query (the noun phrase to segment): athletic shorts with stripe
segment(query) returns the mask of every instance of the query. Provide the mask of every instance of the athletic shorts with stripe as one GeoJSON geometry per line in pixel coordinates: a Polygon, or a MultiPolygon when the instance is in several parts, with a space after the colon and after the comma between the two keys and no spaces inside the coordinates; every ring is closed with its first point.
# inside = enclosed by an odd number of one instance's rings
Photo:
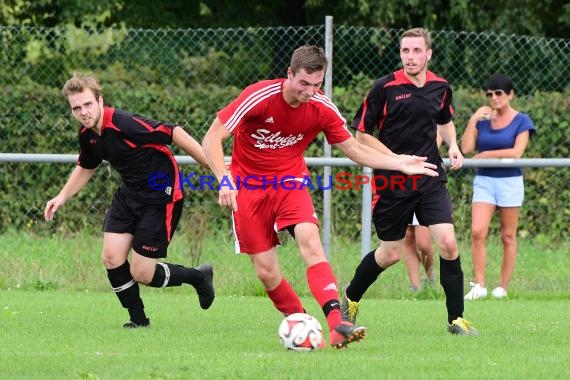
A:
{"type": "Polygon", "coordinates": [[[277,232],[303,222],[310,222],[318,225],[318,221],[311,197],[307,189],[288,189],[278,185],[277,189],[265,189],[261,188],[251,189],[243,187],[239,190],[237,198],[238,211],[233,213],[234,231],[236,242],[236,253],[254,254],[264,252],[280,244],[277,232]]]}
{"type": "Polygon", "coordinates": [[[128,194],[124,189],[120,188],[114,195],[111,205],[106,215],[103,228],[104,232],[119,233],[128,233],[134,236],[132,247],[135,252],[149,258],[163,258],[167,256],[167,249],[181,216],[183,204],[183,199],[165,204],[147,204],[128,194]]]}
{"type": "Polygon", "coordinates": [[[452,208],[450,197],[444,181],[433,181],[434,185],[425,190],[411,192],[406,196],[401,197],[393,196],[385,196],[381,193],[374,196],[373,213],[373,221],[377,235],[382,241],[398,241],[405,237],[406,229],[412,221],[414,212],[420,225],[427,226],[443,223],[453,223],[452,208]]]}

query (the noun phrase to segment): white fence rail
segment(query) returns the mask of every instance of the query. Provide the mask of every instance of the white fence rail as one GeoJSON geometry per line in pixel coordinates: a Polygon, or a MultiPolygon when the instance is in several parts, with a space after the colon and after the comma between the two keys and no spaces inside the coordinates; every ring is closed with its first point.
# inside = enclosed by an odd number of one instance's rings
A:
{"type": "MultiPolygon", "coordinates": [[[[465,159],[463,167],[558,167],[570,167],[570,158],[525,158],[521,159],[465,159]]],[[[74,163],[77,159],[77,154],[37,154],[15,153],[0,153],[0,162],[55,163],[74,163]]],[[[363,184],[361,217],[362,222],[361,241],[361,255],[365,255],[371,248],[371,210],[372,192],[371,183],[363,184]]],[[[308,166],[337,167],[359,166],[348,158],[306,157],[305,160],[308,166]]],[[[330,225],[331,203],[326,201],[323,208],[323,226],[330,225]]],[[[323,244],[328,258],[330,253],[330,233],[323,229],[323,244]]],[[[194,159],[188,156],[176,156],[178,164],[198,164],[194,159]]],[[[372,169],[363,167],[363,174],[372,177],[372,169]]],[[[325,198],[331,190],[322,190],[325,198]]],[[[444,159],[444,164],[449,165],[449,159],[444,159]]],[[[226,162],[231,163],[230,157],[226,157],[226,162]]]]}

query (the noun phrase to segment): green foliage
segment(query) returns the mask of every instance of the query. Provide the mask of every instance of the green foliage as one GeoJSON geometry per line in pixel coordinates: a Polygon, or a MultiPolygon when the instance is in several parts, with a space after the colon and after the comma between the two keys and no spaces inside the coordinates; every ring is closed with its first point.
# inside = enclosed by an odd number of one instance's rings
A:
{"type": "Polygon", "coordinates": [[[471,32],[493,32],[566,38],[570,32],[570,3],[558,0],[508,0],[501,2],[486,0],[479,1],[459,0],[450,1],[438,0],[427,2],[416,0],[361,0],[357,1],[339,0],[298,0],[294,1],[276,0],[267,1],[251,0],[236,1],[230,0],[211,0],[176,2],[169,0],[141,0],[137,1],[113,0],[86,1],[82,0],[2,0],[0,10],[0,25],[56,26],[69,25],[100,27],[113,27],[124,25],[135,28],[198,28],[309,25],[320,24],[327,15],[334,16],[335,24],[390,28],[408,28],[422,26],[434,30],[463,30],[471,32]]]}
{"type": "MultiPolygon", "coordinates": [[[[105,210],[119,181],[118,176],[106,165],[102,165],[86,190],[69,202],[65,209],[65,215],[49,225],[43,222],[43,208],[46,201],[57,194],[67,178],[73,165],[21,163],[0,164],[0,190],[2,194],[0,214],[1,230],[11,227],[40,233],[69,232],[92,228],[98,229],[105,210]]],[[[231,86],[199,85],[189,88],[181,84],[169,86],[151,85],[132,89],[130,77],[120,65],[113,69],[99,73],[104,83],[113,83],[112,87],[106,88],[106,101],[114,106],[157,118],[178,123],[200,141],[213,119],[215,112],[238,94],[240,89],[231,86]]],[[[18,85],[0,88],[0,94],[9,106],[6,113],[7,122],[0,125],[0,136],[3,141],[10,141],[10,152],[77,154],[76,138],[78,126],[71,116],[65,117],[68,111],[58,89],[25,82],[18,85]],[[41,127],[30,136],[31,124],[41,127]]],[[[549,236],[556,241],[568,232],[568,218],[570,207],[566,202],[569,197],[568,178],[564,171],[550,169],[525,169],[526,197],[521,216],[520,236],[549,236]]],[[[530,115],[538,131],[527,148],[526,157],[568,157],[570,144],[569,135],[565,131],[570,124],[570,90],[563,92],[538,92],[517,99],[514,104],[516,108],[530,115]]],[[[343,191],[332,188],[333,226],[335,233],[351,237],[358,237],[361,229],[361,214],[362,192],[359,188],[343,191]]],[[[457,229],[460,233],[468,233],[470,226],[470,208],[472,169],[449,173],[449,188],[454,204],[457,229]]],[[[352,86],[334,88],[333,99],[349,122],[373,80],[361,75],[355,78],[352,86]]],[[[486,102],[482,91],[458,87],[455,91],[456,123],[459,137],[472,112],[486,102]]],[[[217,205],[216,191],[193,191],[186,189],[188,197],[186,205],[188,216],[193,215],[192,208],[203,204],[210,216],[208,223],[209,228],[227,228],[226,219],[219,220],[215,217],[224,214],[217,205]]],[[[322,135],[307,151],[306,156],[322,156],[322,135]]],[[[360,167],[333,167],[331,175],[346,171],[354,176],[363,173],[360,167]]],[[[182,172],[211,175],[207,169],[183,165],[182,172]]],[[[322,191],[316,190],[313,194],[316,206],[321,207],[322,191]]],[[[313,183],[317,183],[317,175],[323,175],[323,168],[313,168],[313,183]]],[[[333,148],[333,156],[342,157],[341,153],[333,148]]],[[[225,153],[231,153],[228,145],[225,153]]]]}
{"type": "Polygon", "coordinates": [[[306,0],[306,8],[309,21],[318,22],[326,15],[333,15],[337,24],[394,28],[426,27],[432,30],[464,30],[470,32],[496,32],[508,34],[517,34],[566,38],[570,32],[570,6],[566,1],[552,0],[508,0],[501,2],[486,0],[479,1],[461,0],[448,1],[444,0],[423,1],[415,0],[367,0],[359,1],[337,0],[306,0]]]}

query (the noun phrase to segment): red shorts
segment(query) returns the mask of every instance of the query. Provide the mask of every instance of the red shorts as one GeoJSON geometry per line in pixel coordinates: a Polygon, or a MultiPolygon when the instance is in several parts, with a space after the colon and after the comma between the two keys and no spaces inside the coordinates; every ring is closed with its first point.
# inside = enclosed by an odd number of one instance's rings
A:
{"type": "Polygon", "coordinates": [[[306,188],[290,190],[281,186],[276,188],[264,189],[248,189],[243,187],[239,190],[237,198],[238,211],[233,213],[234,232],[236,241],[236,253],[254,254],[264,252],[280,244],[277,232],[303,222],[310,222],[318,225],[318,220],[311,197],[306,188]]]}

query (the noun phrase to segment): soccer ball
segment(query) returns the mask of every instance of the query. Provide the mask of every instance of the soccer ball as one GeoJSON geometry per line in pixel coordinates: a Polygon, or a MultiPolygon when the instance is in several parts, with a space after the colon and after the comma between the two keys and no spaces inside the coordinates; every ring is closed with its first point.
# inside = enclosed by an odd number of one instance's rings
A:
{"type": "Polygon", "coordinates": [[[317,349],[323,338],[321,323],[314,317],[305,313],[295,313],[285,317],[282,321],[279,327],[278,334],[282,344],[287,350],[302,351],[312,351],[317,349]]]}

